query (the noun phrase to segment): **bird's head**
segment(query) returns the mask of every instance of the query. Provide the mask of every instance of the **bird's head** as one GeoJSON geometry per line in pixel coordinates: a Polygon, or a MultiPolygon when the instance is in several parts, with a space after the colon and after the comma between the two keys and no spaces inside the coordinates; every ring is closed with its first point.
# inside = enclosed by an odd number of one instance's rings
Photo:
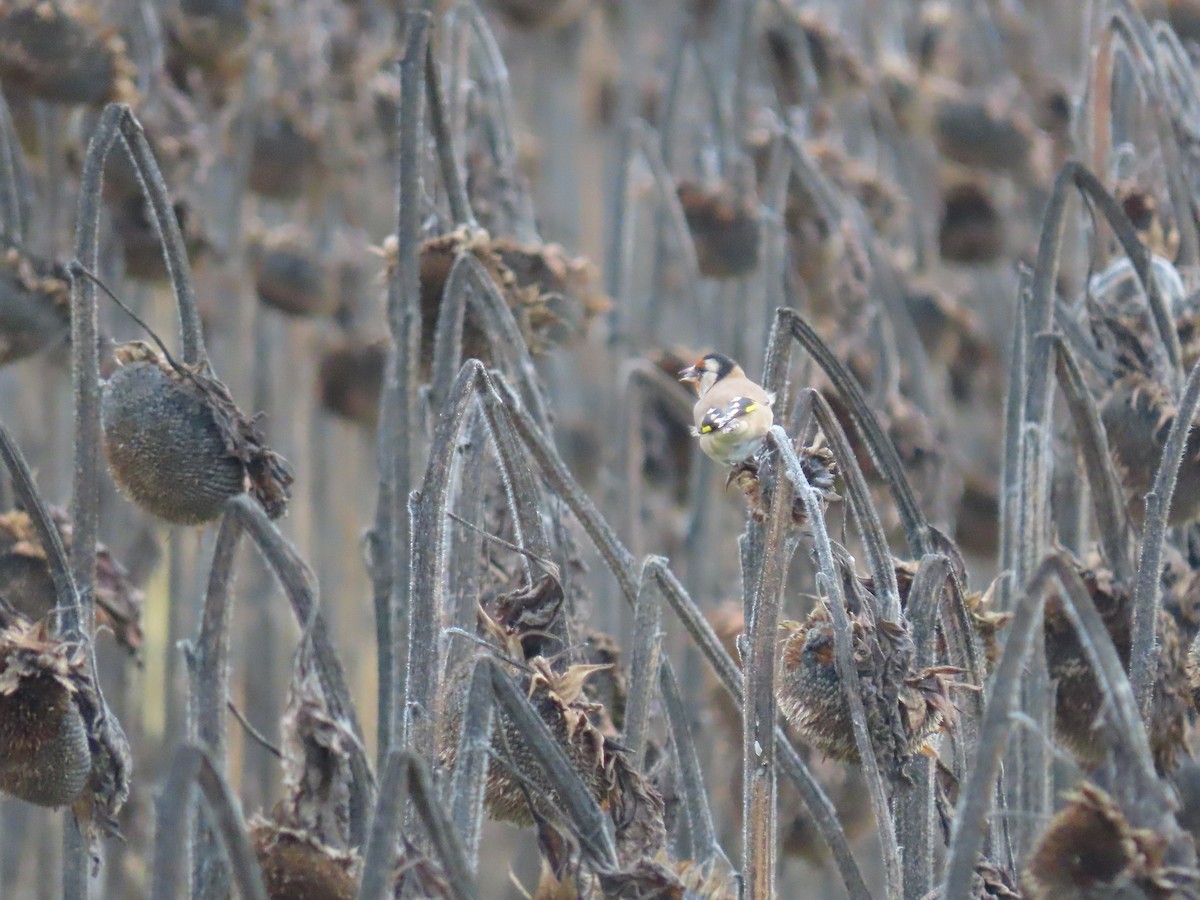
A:
{"type": "Polygon", "coordinates": [[[741,372],[740,368],[737,363],[730,358],[720,353],[708,353],[693,365],[680,371],[679,376],[680,381],[693,387],[699,396],[703,396],[715,384],[724,378],[741,372]]]}

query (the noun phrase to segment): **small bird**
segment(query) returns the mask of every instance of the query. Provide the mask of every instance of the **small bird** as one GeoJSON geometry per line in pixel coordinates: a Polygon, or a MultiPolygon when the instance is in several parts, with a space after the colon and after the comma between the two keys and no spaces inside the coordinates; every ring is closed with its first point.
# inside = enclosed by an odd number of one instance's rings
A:
{"type": "Polygon", "coordinates": [[[723,354],[711,353],[679,373],[680,380],[693,386],[699,396],[694,408],[693,435],[699,437],[701,449],[711,458],[722,465],[736,466],[752,458],[760,449],[773,422],[772,406],[775,396],[749,378],[737,363],[723,354]]]}

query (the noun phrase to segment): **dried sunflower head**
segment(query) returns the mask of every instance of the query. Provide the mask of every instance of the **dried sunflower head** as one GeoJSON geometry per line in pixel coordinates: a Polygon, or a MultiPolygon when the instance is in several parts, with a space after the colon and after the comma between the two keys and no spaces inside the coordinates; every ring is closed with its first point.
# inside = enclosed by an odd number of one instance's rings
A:
{"type": "Polygon", "coordinates": [[[0,4],[0,76],[7,89],[28,97],[55,103],[100,105],[108,101],[130,102],[135,96],[133,77],[136,71],[127,54],[123,40],[115,28],[103,27],[94,8],[67,0],[23,0],[3,0],[0,4]]]}
{"type": "Polygon", "coordinates": [[[70,805],[79,800],[87,786],[92,766],[87,730],[76,696],[84,674],[85,656],[78,649],[51,636],[45,623],[31,624],[16,616],[0,630],[0,790],[33,804],[51,807],[70,805]]]}
{"type": "MultiPolygon", "coordinates": [[[[484,268],[511,311],[531,352],[538,355],[581,336],[590,320],[609,309],[610,301],[594,286],[598,271],[586,259],[570,257],[558,244],[524,245],[505,239],[492,239],[485,231],[464,228],[425,240],[419,255],[422,314],[422,368],[426,376],[431,365],[436,326],[446,284],[458,254],[470,251],[484,268]]],[[[486,326],[468,304],[463,329],[463,354],[488,362],[492,360],[486,326]]],[[[380,249],[390,271],[395,265],[397,243],[391,235],[380,249]]]]}
{"type": "MultiPolygon", "coordinates": [[[[1144,515],[1144,498],[1152,483],[1160,461],[1169,430],[1175,418],[1176,408],[1158,381],[1138,371],[1130,371],[1110,386],[1101,404],[1100,411],[1117,467],[1126,491],[1130,516],[1139,523],[1144,515]]],[[[1188,435],[1168,518],[1170,524],[1178,525],[1200,519],[1200,430],[1193,428],[1188,435]]]]}
{"type": "Polygon", "coordinates": [[[249,56],[249,38],[252,26],[249,4],[243,0],[181,0],[177,10],[167,21],[167,69],[179,83],[187,83],[187,70],[194,67],[219,84],[236,80],[241,76],[249,56]]]}
{"type": "Polygon", "coordinates": [[[0,365],[5,365],[33,354],[55,342],[65,340],[69,332],[70,318],[70,286],[65,273],[60,267],[42,261],[4,240],[0,245],[0,365]]]}
{"type": "Polygon", "coordinates": [[[1030,165],[1034,147],[1032,125],[1018,114],[999,110],[985,99],[948,95],[940,98],[935,107],[933,122],[937,147],[943,157],[964,166],[1019,175],[1026,173],[1030,165]]]}
{"type": "MultiPolygon", "coordinates": [[[[797,452],[802,470],[824,507],[841,499],[834,489],[838,470],[832,453],[827,447],[809,446],[797,448],[797,452]]],[[[757,521],[766,521],[772,501],[773,486],[765,487],[759,475],[759,466],[756,458],[751,458],[733,467],[727,479],[727,485],[736,486],[745,496],[751,517],[757,521]]],[[[807,520],[808,514],[802,498],[798,491],[792,502],[792,523],[801,527],[807,520]]]]}
{"type": "Polygon", "coordinates": [[[337,416],[371,430],[377,428],[385,366],[388,349],[388,338],[382,338],[369,340],[348,335],[338,341],[322,354],[318,368],[319,399],[322,407],[337,416]]]}
{"type": "Polygon", "coordinates": [[[272,900],[352,900],[356,897],[361,859],[356,852],[336,850],[322,843],[312,834],[303,830],[289,828],[256,816],[249,823],[250,837],[262,871],[268,897],[272,900]]]}
{"type": "Polygon", "coordinates": [[[489,5],[502,15],[506,22],[513,27],[523,29],[555,28],[564,26],[576,20],[587,8],[587,0],[490,0],[489,5]]]}
{"type": "Polygon", "coordinates": [[[251,242],[251,255],[255,278],[255,287],[260,300],[265,304],[285,314],[302,317],[326,315],[333,311],[338,301],[338,295],[334,288],[331,270],[313,243],[298,227],[286,226],[268,231],[251,242]]]}
{"type": "Polygon", "coordinates": [[[245,418],[235,406],[226,387],[208,373],[169,363],[153,348],[139,340],[119,347],[115,353],[120,366],[104,385],[101,408],[104,450],[114,480],[138,505],[166,521],[182,524],[199,524],[219,517],[228,498],[249,490],[273,519],[285,511],[293,478],[287,462],[267,447],[254,420],[245,418]]]}
{"type": "Polygon", "coordinates": [[[323,180],[319,178],[324,166],[321,129],[311,121],[311,116],[305,109],[304,101],[291,94],[280,94],[276,101],[262,111],[255,135],[248,181],[249,189],[262,196],[283,201],[297,200],[323,180]]]}
{"type": "MultiPolygon", "coordinates": [[[[110,203],[113,227],[120,239],[125,276],[140,281],[159,282],[169,278],[163,255],[162,245],[150,206],[139,192],[110,203]]],[[[194,260],[205,252],[210,246],[206,232],[194,205],[186,196],[175,196],[171,208],[181,232],[189,259],[194,260]]]]}
{"type": "MultiPolygon", "coordinates": [[[[29,621],[37,621],[48,617],[58,601],[45,553],[28,514],[21,509],[0,514],[0,598],[29,621]]],[[[95,598],[98,627],[109,629],[120,644],[132,653],[137,653],[143,642],[141,626],[142,593],[130,583],[127,572],[104,545],[97,545],[95,598]]],[[[60,509],[52,509],[51,514],[67,549],[71,546],[72,530],[66,512],[60,509]]]]}
{"type": "MultiPolygon", "coordinates": [[[[942,666],[914,671],[915,647],[905,625],[881,621],[875,624],[869,616],[848,613],[852,630],[853,653],[868,726],[880,766],[894,777],[902,773],[905,762],[916,752],[933,752],[937,735],[956,721],[956,709],[949,695],[957,683],[952,678],[961,670],[942,666]]],[[[806,742],[833,759],[856,763],[859,759],[846,692],[836,668],[833,623],[826,607],[819,603],[804,622],[784,621],[780,626],[787,634],[781,649],[781,671],[778,693],[780,709],[806,742]]]]}
{"type": "Polygon", "coordinates": [[[680,181],[677,187],[678,197],[694,243],[701,274],[711,278],[737,278],[752,272],[759,263],[760,232],[757,210],[757,198],[752,194],[740,194],[731,184],[704,185],[689,181],[680,181]]]}
{"type": "MultiPolygon", "coordinates": [[[[664,800],[627,761],[626,750],[608,736],[615,733],[605,707],[590,698],[585,688],[589,679],[608,669],[609,665],[570,665],[557,667],[542,655],[525,660],[518,679],[524,693],[596,801],[614,820],[619,858],[623,865],[655,854],[665,845],[664,800]]],[[[495,758],[489,766],[484,801],[490,817],[527,827],[536,824],[539,817],[556,821],[560,804],[556,790],[545,775],[527,736],[506,716],[498,712],[492,736],[492,748],[495,758]]],[[[524,660],[521,631],[497,622],[481,608],[480,619],[483,629],[511,660],[524,660]]],[[[462,709],[449,703],[443,722],[441,759],[444,768],[454,767],[462,709]]],[[[462,691],[451,687],[453,695],[462,696],[462,691]]]]}
{"type": "Polygon", "coordinates": [[[941,217],[938,238],[941,257],[946,261],[970,265],[980,265],[992,263],[1003,257],[1006,247],[1005,225],[1003,218],[983,184],[972,181],[966,181],[951,186],[943,192],[941,217]]]}
{"type": "Polygon", "coordinates": [[[1034,900],[1066,900],[1115,896],[1171,897],[1188,887],[1195,888],[1197,873],[1178,870],[1168,863],[1169,838],[1152,829],[1134,827],[1115,799],[1096,785],[1085,782],[1078,789],[1066,795],[1067,803],[1050,821],[1040,837],[1022,876],[1022,886],[1026,896],[1034,900]]]}
{"type": "MultiPolygon", "coordinates": [[[[1100,717],[1107,703],[1077,635],[1066,614],[1061,596],[1053,595],[1047,599],[1044,622],[1046,659],[1050,677],[1056,681],[1056,737],[1083,766],[1092,767],[1104,762],[1109,747],[1103,733],[1098,730],[1100,717]]],[[[1191,705],[1185,646],[1174,618],[1165,611],[1160,611],[1157,645],[1159,651],[1149,727],[1150,742],[1156,764],[1161,771],[1173,770],[1178,753],[1183,749],[1188,712],[1191,705]]],[[[1132,636],[1132,599],[1127,591],[1114,583],[1110,572],[1098,565],[1077,564],[1078,571],[1106,627],[1124,667],[1129,665],[1132,636]]]]}

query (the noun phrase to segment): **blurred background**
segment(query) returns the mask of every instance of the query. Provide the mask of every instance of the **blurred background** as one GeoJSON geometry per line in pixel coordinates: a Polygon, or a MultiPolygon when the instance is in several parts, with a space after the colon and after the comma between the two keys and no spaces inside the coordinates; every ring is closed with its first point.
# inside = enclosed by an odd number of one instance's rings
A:
{"type": "MultiPolygon", "coordinates": [[[[1197,226],[1174,215],[1163,180],[1168,162],[1195,184],[1197,134],[1179,128],[1183,158],[1166,159],[1128,54],[1116,54],[1108,82],[1095,74],[1109,3],[1041,0],[829,0],[483,0],[434,5],[434,43],[456,155],[476,217],[520,286],[510,299],[550,400],[555,440],[575,475],[635,555],[662,554],[727,639],[742,631],[737,537],[745,525],[745,502],[688,437],[691,399],[674,374],[710,348],[734,356],[758,379],[775,307],[800,309],[859,380],[904,463],[929,520],[957,540],[977,592],[996,574],[1004,387],[1016,305],[1054,173],[1070,157],[1091,163],[1154,253],[1175,261],[1190,292],[1197,260],[1180,257],[1197,226]]],[[[376,629],[365,547],[378,501],[378,405],[386,352],[385,283],[396,228],[399,13],[419,4],[376,0],[1,0],[0,83],[8,109],[5,181],[18,187],[20,255],[47,267],[70,260],[85,144],[105,101],[129,102],[159,160],[187,243],[214,369],[297,472],[290,512],[279,526],[319,578],[322,607],[347,671],[372,756],[376,739],[376,629]]],[[[146,897],[152,792],[185,731],[184,642],[195,635],[216,529],[161,525],[119,495],[106,475],[101,488],[101,537],[140,594],[140,620],[100,636],[101,681],[131,740],[136,771],[120,842],[107,841],[95,897],[146,897]]],[[[0,415],[15,434],[49,503],[69,504],[72,436],[69,349],[61,317],[38,326],[28,351],[10,351],[0,372],[0,415]]],[[[277,744],[299,630],[257,553],[241,550],[232,636],[233,705],[266,740],[277,744]]],[[[177,317],[156,235],[134,175],[118,148],[106,166],[99,274],[174,349],[177,317]]],[[[740,725],[696,654],[670,624],[664,642],[680,670],[723,845],[734,860],[740,851],[740,725]]],[[[57,897],[60,815],[0,798],[0,895],[57,897]]],[[[431,140],[423,136],[422,360],[427,372],[441,283],[466,236],[453,230],[431,140]]],[[[780,787],[783,895],[838,896],[822,846],[789,785],[780,787]]],[[[485,897],[520,897],[536,883],[539,860],[532,832],[486,823],[480,871],[485,897]]],[[[1134,6],[1180,50],[1162,65],[1169,102],[1186,111],[1200,28],[1200,3],[1142,0],[1134,6]]],[[[231,719],[229,777],[248,815],[280,799],[280,761],[231,719]]],[[[623,643],[633,618],[587,542],[577,533],[577,614],[623,643]]],[[[812,756],[870,877],[874,826],[857,774],[812,756]]],[[[1105,259],[1089,257],[1089,218],[1071,216],[1058,287],[1074,298],[1105,259]]],[[[102,366],[116,343],[148,336],[101,296],[102,366]]],[[[811,605],[812,562],[798,552],[784,617],[800,619],[811,605]]],[[[792,384],[824,386],[796,352],[792,384]]],[[[899,523],[881,489],[879,507],[889,530],[899,523]]],[[[13,300],[10,251],[0,304],[13,300]]],[[[499,495],[493,479],[481,478],[487,504],[499,495]]],[[[830,529],[845,533],[835,504],[830,529]]]]}

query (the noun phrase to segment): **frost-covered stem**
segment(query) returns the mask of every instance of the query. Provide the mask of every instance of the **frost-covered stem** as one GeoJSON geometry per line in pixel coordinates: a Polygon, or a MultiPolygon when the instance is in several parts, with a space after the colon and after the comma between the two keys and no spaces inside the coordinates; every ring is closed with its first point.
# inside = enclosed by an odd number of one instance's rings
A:
{"type": "Polygon", "coordinates": [[[419,261],[421,208],[423,196],[421,164],[424,114],[423,109],[430,15],[425,11],[412,11],[405,15],[405,54],[399,63],[400,97],[397,121],[398,139],[397,257],[388,281],[387,320],[391,342],[382,402],[388,408],[382,418],[388,428],[380,431],[380,453],[383,470],[380,498],[389,501],[386,516],[380,511],[377,522],[389,526],[386,544],[389,589],[387,614],[377,617],[386,630],[376,636],[381,647],[387,643],[388,651],[379,655],[390,663],[390,671],[380,671],[380,677],[387,679],[391,708],[386,718],[390,731],[383,745],[389,751],[407,745],[404,674],[398,648],[410,600],[410,522],[407,505],[411,485],[416,438],[420,432],[419,387],[421,323],[419,261]]]}
{"type": "Polygon", "coordinates": [[[216,832],[221,838],[232,869],[234,883],[244,900],[268,900],[262,874],[237,801],[224,778],[203,749],[193,744],[185,744],[176,752],[157,803],[157,822],[155,831],[151,897],[180,897],[186,895],[179,890],[188,831],[188,818],[193,787],[198,788],[216,832]]]}
{"type": "Polygon", "coordinates": [[[904,897],[900,853],[888,802],[886,786],[878,765],[866,716],[852,642],[852,633],[839,571],[827,530],[820,498],[810,484],[782,429],[774,426],[775,446],[785,463],[789,479],[802,499],[813,535],[819,570],[817,580],[833,624],[837,676],[845,693],[853,725],[856,745],[876,822],[882,851],[887,894],[892,900],[904,897]]]}
{"type": "Polygon", "coordinates": [[[750,602],[752,615],[747,617],[749,653],[745,663],[743,734],[743,805],[744,875],[746,879],[746,896],[754,900],[767,900],[776,896],[777,799],[775,727],[778,716],[776,688],[776,653],[780,604],[788,567],[797,542],[787,534],[792,520],[793,493],[786,488],[785,465],[779,445],[790,447],[790,440],[778,425],[772,428],[769,442],[775,449],[771,474],[772,497],[762,540],[760,561],[750,602]]]}
{"type": "Polygon", "coordinates": [[[1187,439],[1200,408],[1200,361],[1189,373],[1179,405],[1169,430],[1151,492],[1147,494],[1143,534],[1134,592],[1130,676],[1139,707],[1144,718],[1149,721],[1159,653],[1154,640],[1161,606],[1163,553],[1170,508],[1187,439]]]}

